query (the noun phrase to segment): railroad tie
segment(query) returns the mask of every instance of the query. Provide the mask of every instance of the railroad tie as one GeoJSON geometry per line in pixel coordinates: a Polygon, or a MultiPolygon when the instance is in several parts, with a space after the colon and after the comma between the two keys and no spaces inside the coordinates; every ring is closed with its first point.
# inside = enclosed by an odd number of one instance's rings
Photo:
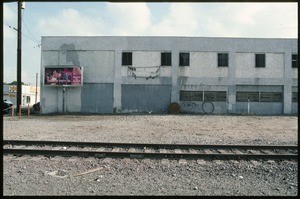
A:
{"type": "Polygon", "coordinates": [[[154,151],[152,150],[147,148],[143,150],[145,151],[143,152],[148,153],[152,153],[154,151]]]}
{"type": "Polygon", "coordinates": [[[134,148],[129,148],[128,152],[136,152],[136,149],[134,148]]]}
{"type": "Polygon", "coordinates": [[[205,149],[204,152],[206,154],[212,154],[211,150],[207,149],[205,149]]]}
{"type": "Polygon", "coordinates": [[[194,149],[189,149],[189,152],[193,154],[197,154],[198,152],[194,149]]]}
{"type": "Polygon", "coordinates": [[[228,152],[226,150],[220,149],[218,150],[217,151],[221,154],[226,154],[228,152]]]}
{"type": "Polygon", "coordinates": [[[173,151],[178,154],[183,153],[182,150],[176,149],[173,151]]]}
{"type": "Polygon", "coordinates": [[[121,150],[118,148],[114,148],[113,147],[112,152],[119,152],[121,150]]]}
{"type": "Polygon", "coordinates": [[[159,153],[167,153],[167,150],[165,149],[159,149],[159,153]]]}
{"type": "Polygon", "coordinates": [[[100,147],[95,150],[101,152],[105,151],[105,148],[104,147],[100,147]]]}

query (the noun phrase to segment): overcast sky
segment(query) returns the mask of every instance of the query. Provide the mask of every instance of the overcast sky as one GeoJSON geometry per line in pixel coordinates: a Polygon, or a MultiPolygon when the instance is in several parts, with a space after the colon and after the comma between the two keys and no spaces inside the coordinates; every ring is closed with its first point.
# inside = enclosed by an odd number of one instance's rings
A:
{"type": "MultiPolygon", "coordinates": [[[[118,3],[96,2],[26,2],[23,12],[22,33],[22,81],[34,85],[37,72],[40,78],[41,48],[38,46],[41,40],[41,36],[185,36],[208,37],[239,37],[262,38],[298,38],[298,14],[297,3],[179,3],[118,3]]],[[[16,80],[17,31],[12,28],[17,28],[17,3],[4,3],[4,18],[3,22],[4,36],[4,81],[9,83],[16,80]]]]}

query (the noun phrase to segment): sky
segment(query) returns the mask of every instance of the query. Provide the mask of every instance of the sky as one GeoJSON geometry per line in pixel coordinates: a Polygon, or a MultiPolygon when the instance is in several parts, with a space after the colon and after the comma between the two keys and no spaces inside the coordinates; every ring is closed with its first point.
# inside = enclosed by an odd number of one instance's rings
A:
{"type": "MultiPolygon", "coordinates": [[[[35,86],[36,78],[36,72],[40,78],[41,52],[40,44],[42,36],[180,36],[203,37],[226,37],[261,38],[298,38],[298,12],[297,3],[200,3],[147,3],[143,2],[139,3],[120,3],[98,2],[26,2],[24,11],[22,9],[22,82],[35,86]]],[[[9,83],[17,79],[17,30],[17,2],[4,3],[4,17],[3,21],[4,41],[4,82],[9,83]]]]}

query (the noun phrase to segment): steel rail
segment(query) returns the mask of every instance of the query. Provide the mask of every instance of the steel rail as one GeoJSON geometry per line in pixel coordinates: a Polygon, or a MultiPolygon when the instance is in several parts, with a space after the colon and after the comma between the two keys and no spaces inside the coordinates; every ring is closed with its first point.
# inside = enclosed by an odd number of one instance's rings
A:
{"type": "MultiPolygon", "coordinates": [[[[188,153],[184,152],[180,153],[168,152],[134,152],[126,151],[128,152],[114,151],[71,150],[41,149],[27,149],[7,148],[3,148],[3,154],[27,155],[62,156],[70,156],[93,157],[119,157],[152,158],[184,158],[188,159],[195,158],[206,158],[229,159],[298,159],[298,152],[295,154],[246,154],[240,153],[236,154],[226,153],[188,153]]],[[[67,146],[84,147],[88,146],[97,147],[114,147],[139,148],[146,149],[146,148],[163,149],[212,149],[216,150],[221,149],[248,149],[264,150],[262,149],[271,150],[279,149],[290,150],[296,150],[298,146],[287,146],[281,145],[277,146],[273,145],[206,145],[184,144],[158,144],[136,143],[118,143],[96,142],[81,142],[47,141],[18,140],[17,140],[4,140],[2,145],[23,145],[42,146],[46,145],[53,146],[67,146]]]]}
{"type": "Polygon", "coordinates": [[[139,143],[124,143],[102,142],[88,142],[54,141],[46,141],[24,140],[3,140],[3,145],[11,144],[12,145],[41,145],[64,146],[83,146],[102,147],[106,146],[107,147],[127,147],[152,148],[156,149],[160,148],[171,149],[201,149],[205,148],[216,149],[233,149],[231,148],[240,149],[255,149],[259,150],[266,149],[272,150],[273,149],[289,149],[293,150],[298,149],[298,145],[216,145],[194,144],[167,144],[139,143]]]}
{"type": "Polygon", "coordinates": [[[176,159],[180,158],[189,159],[194,159],[198,158],[203,159],[211,158],[216,159],[275,159],[297,159],[299,155],[293,154],[286,155],[280,154],[222,154],[214,154],[192,153],[163,153],[141,152],[116,152],[108,151],[110,152],[98,151],[87,151],[65,150],[51,150],[29,149],[4,149],[3,154],[27,155],[33,155],[56,156],[64,156],[71,157],[69,156],[90,157],[102,158],[105,157],[114,157],[145,158],[163,158],[176,159]]]}

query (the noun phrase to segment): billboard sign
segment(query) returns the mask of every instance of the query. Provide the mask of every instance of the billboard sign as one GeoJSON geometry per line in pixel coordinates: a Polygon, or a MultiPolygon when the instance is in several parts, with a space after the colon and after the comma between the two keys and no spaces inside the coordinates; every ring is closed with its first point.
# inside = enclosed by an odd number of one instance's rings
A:
{"type": "Polygon", "coordinates": [[[82,67],[74,66],[66,66],[64,67],[45,67],[44,80],[44,85],[53,85],[60,86],[58,85],[77,86],[82,86],[83,82],[82,73],[82,67]]]}

